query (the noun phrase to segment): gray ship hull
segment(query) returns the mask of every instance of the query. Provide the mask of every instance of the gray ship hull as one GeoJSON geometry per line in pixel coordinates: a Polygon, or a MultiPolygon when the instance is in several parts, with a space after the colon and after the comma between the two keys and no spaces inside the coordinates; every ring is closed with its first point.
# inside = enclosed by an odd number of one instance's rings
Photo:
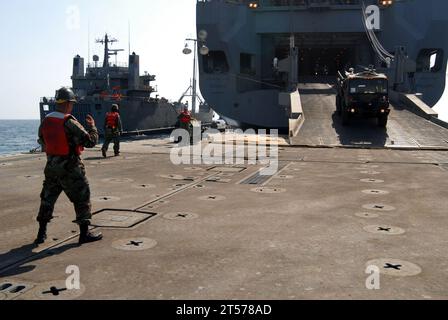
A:
{"type": "MultiPolygon", "coordinates": [[[[129,57],[128,63],[110,63],[110,57],[124,50],[111,50],[108,46],[119,41],[106,34],[104,39],[96,41],[104,45],[104,60],[101,67],[98,56],[93,57],[94,64],[88,63],[88,68],[84,68],[84,58],[78,55],[73,60],[73,71],[72,76],[73,88],[78,100],[72,113],[83,125],[87,115],[91,115],[96,121],[100,134],[104,134],[105,115],[110,111],[113,104],[119,104],[124,133],[130,134],[158,130],[170,129],[176,126],[178,116],[184,107],[181,103],[173,104],[164,98],[152,97],[157,91],[155,87],[151,85],[157,76],[146,73],[140,76],[140,58],[134,51],[129,57]]],[[[55,98],[43,97],[40,103],[40,112],[41,120],[49,113],[55,110],[56,106],[55,98]]],[[[193,115],[205,123],[211,123],[214,113],[207,104],[201,104],[198,113],[193,115]]]]}
{"type": "MultiPolygon", "coordinates": [[[[153,130],[172,128],[176,125],[177,117],[177,113],[172,104],[165,102],[149,102],[145,103],[137,102],[120,102],[120,112],[122,120],[124,133],[128,133],[141,132],[153,130]]],[[[85,119],[88,114],[92,115],[96,122],[100,134],[104,135],[104,127],[106,114],[111,110],[111,102],[103,102],[101,103],[81,103],[76,105],[73,112],[73,116],[77,118],[82,124],[85,124],[85,119]]],[[[52,103],[46,104],[41,102],[41,120],[48,114],[55,110],[56,104],[52,103]]]]}
{"type": "MultiPolygon", "coordinates": [[[[160,130],[171,129],[175,127],[177,123],[178,115],[181,112],[174,105],[164,100],[155,100],[149,102],[133,101],[123,101],[119,102],[124,134],[141,133],[160,130]]],[[[110,110],[113,102],[109,101],[98,101],[94,102],[80,101],[74,108],[73,114],[84,126],[86,116],[90,114],[95,120],[100,134],[103,135],[106,115],[110,110]]],[[[200,113],[193,115],[204,123],[211,123],[214,112],[209,108],[201,106],[200,113]]],[[[46,115],[54,111],[56,106],[55,102],[40,102],[40,109],[41,119],[44,119],[46,115]]]]}
{"type": "MultiPolygon", "coordinates": [[[[304,78],[324,75],[336,77],[336,72],[349,66],[373,66],[393,79],[398,68],[392,65],[389,69],[377,59],[368,38],[362,18],[363,9],[360,1],[314,1],[294,1],[298,5],[288,6],[286,1],[212,1],[197,2],[197,31],[207,30],[206,46],[210,49],[210,55],[202,57],[200,65],[200,88],[205,99],[220,115],[254,127],[287,128],[291,110],[279,104],[279,94],[289,90],[288,85],[273,69],[273,58],[287,59],[290,49],[289,36],[293,35],[298,57],[297,76],[304,78]],[[249,9],[248,2],[260,4],[257,9],[249,9]],[[323,70],[323,64],[328,68],[323,70]]],[[[417,64],[412,80],[405,78],[398,89],[421,94],[421,99],[432,108],[441,98],[445,89],[447,68],[448,38],[445,33],[448,28],[448,2],[440,0],[395,2],[389,7],[380,9],[381,24],[375,34],[384,47],[393,54],[398,47],[404,47],[409,60],[417,64]],[[434,54],[438,57],[434,67],[429,66],[434,54]]],[[[379,3],[376,1],[365,1],[366,5],[379,3]]]]}

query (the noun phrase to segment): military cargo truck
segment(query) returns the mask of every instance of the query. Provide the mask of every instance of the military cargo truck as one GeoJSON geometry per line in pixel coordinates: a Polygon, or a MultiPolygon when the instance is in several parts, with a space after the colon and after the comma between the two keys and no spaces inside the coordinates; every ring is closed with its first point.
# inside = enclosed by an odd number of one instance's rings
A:
{"type": "Polygon", "coordinates": [[[386,75],[378,73],[371,67],[359,73],[355,73],[353,68],[343,74],[339,72],[337,84],[337,89],[336,106],[338,114],[341,116],[343,125],[348,125],[353,118],[360,117],[377,118],[379,127],[386,127],[390,110],[388,83],[388,79],[386,75]]]}

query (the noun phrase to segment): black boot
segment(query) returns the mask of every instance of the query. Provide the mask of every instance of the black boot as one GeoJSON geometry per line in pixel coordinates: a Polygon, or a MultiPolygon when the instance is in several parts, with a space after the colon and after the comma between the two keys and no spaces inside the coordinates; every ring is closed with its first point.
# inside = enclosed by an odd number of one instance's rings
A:
{"type": "Polygon", "coordinates": [[[102,150],[102,154],[104,158],[107,158],[107,151],[103,149],[102,150]]]}
{"type": "Polygon", "coordinates": [[[101,233],[93,233],[89,231],[89,225],[87,224],[81,224],[80,227],[80,233],[79,244],[84,244],[94,242],[101,240],[102,240],[103,236],[101,233]]]}
{"type": "Polygon", "coordinates": [[[47,238],[47,222],[39,222],[39,229],[38,233],[37,238],[35,241],[35,243],[36,245],[43,244],[47,238]]]}

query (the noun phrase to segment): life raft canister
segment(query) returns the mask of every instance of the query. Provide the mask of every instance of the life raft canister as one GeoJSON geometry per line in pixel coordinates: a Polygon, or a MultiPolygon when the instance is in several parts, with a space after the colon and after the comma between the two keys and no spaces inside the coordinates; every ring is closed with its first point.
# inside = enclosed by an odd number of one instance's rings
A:
{"type": "Polygon", "coordinates": [[[113,129],[116,129],[118,125],[119,113],[115,112],[109,112],[111,113],[107,113],[106,118],[106,127],[113,129]]]}
{"type": "MultiPolygon", "coordinates": [[[[57,112],[55,112],[48,115],[44,120],[42,127],[42,133],[44,140],[45,144],[46,154],[50,156],[70,156],[70,147],[65,130],[65,122],[73,117],[67,113],[67,115],[57,112]]],[[[83,146],[77,145],[74,151],[77,156],[80,156],[84,150],[83,146]]]]}

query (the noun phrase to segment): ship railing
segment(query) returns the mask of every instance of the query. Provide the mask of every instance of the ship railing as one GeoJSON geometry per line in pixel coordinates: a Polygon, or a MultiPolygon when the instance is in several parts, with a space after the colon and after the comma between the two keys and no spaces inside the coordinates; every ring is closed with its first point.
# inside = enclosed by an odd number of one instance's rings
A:
{"type": "MultiPolygon", "coordinates": [[[[90,95],[86,97],[78,97],[78,103],[81,103],[87,101],[93,102],[110,101],[128,101],[151,102],[155,102],[160,101],[165,102],[169,102],[167,99],[158,97],[157,98],[149,97],[127,96],[121,96],[119,100],[114,99],[112,96],[102,97],[98,94],[93,94],[95,95],[90,95]]],[[[40,101],[43,105],[54,104],[56,103],[56,99],[53,97],[41,97],[40,101]]],[[[148,87],[148,89],[152,88],[154,90],[154,88],[152,87],[148,87]]],[[[153,93],[156,92],[156,91],[152,91],[153,93]]]]}
{"type": "Polygon", "coordinates": [[[113,68],[116,67],[122,67],[127,68],[129,67],[128,63],[124,62],[120,62],[116,63],[109,63],[109,67],[113,68]]]}
{"type": "MultiPolygon", "coordinates": [[[[54,97],[41,97],[40,102],[41,103],[45,105],[48,104],[56,104],[56,98],[54,97]]],[[[85,97],[78,97],[77,100],[79,102],[81,102],[85,100],[85,97]]]]}
{"type": "MultiPolygon", "coordinates": [[[[129,64],[125,62],[116,62],[118,63],[113,62],[109,62],[109,68],[128,68],[129,66],[129,64]]],[[[101,63],[96,64],[90,63],[86,66],[90,69],[99,69],[103,68],[103,64],[101,63]]]]}

